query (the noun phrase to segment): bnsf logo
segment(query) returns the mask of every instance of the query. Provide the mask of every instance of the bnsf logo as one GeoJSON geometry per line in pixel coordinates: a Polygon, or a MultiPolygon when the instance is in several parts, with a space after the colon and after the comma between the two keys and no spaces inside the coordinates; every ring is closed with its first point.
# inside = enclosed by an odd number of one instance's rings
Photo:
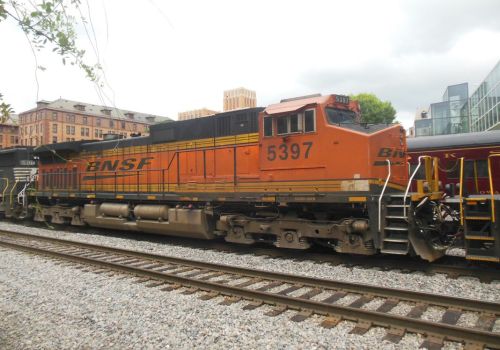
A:
{"type": "Polygon", "coordinates": [[[384,148],[380,148],[377,156],[379,157],[390,158],[403,158],[405,157],[405,153],[404,151],[400,149],[384,148]]]}
{"type": "Polygon", "coordinates": [[[117,171],[140,170],[145,166],[152,164],[148,161],[155,158],[151,157],[140,158],[142,159],[133,158],[129,158],[121,160],[113,160],[97,161],[89,162],[87,166],[86,171],[90,172],[103,171],[117,171]]]}

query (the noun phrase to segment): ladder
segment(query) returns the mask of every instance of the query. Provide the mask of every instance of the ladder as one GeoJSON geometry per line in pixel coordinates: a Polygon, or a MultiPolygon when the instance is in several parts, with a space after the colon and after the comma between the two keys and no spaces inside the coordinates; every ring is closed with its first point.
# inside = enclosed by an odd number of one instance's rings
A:
{"type": "Polygon", "coordinates": [[[464,238],[466,254],[466,259],[471,260],[500,262],[500,216],[496,208],[500,207],[500,198],[496,198],[494,194],[493,177],[491,163],[493,157],[500,157],[500,154],[490,154],[488,158],[488,172],[490,188],[490,198],[477,196],[462,197],[463,177],[463,158],[461,158],[460,191],[460,197],[462,221],[464,232],[464,238]]]}
{"type": "Polygon", "coordinates": [[[405,255],[408,254],[410,248],[409,235],[409,226],[407,214],[409,207],[408,197],[403,194],[390,194],[387,203],[385,206],[385,212],[383,229],[381,233],[381,253],[405,255]]]}

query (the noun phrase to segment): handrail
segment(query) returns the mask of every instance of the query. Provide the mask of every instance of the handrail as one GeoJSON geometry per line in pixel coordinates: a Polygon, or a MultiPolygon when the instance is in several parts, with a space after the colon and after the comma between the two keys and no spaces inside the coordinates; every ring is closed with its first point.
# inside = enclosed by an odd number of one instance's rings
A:
{"type": "Polygon", "coordinates": [[[430,156],[424,155],[418,157],[418,164],[410,178],[403,198],[403,215],[406,219],[407,218],[406,209],[406,204],[405,206],[407,196],[412,183],[413,179],[421,165],[421,160],[425,158],[431,158],[430,156]]]}
{"type": "Polygon", "coordinates": [[[37,174],[36,170],[35,172],[31,173],[27,178],[26,184],[24,186],[22,190],[18,193],[17,197],[17,201],[18,203],[23,205],[23,207],[26,207],[27,205],[26,191],[31,184],[35,179],[37,175],[37,174]],[[21,201],[22,199],[22,203],[21,201]]]}
{"type": "Polygon", "coordinates": [[[16,180],[10,192],[10,199],[9,203],[11,208],[12,208],[13,200],[13,192],[15,189],[19,181],[17,180],[16,180]]]}
{"type": "Polygon", "coordinates": [[[6,181],[6,184],[4,190],[3,188],[2,197],[2,203],[6,202],[5,201],[5,192],[7,191],[9,184],[9,178],[5,177],[1,179],[6,181]]]}
{"type": "Polygon", "coordinates": [[[459,189],[459,198],[460,214],[460,218],[461,224],[463,227],[464,223],[463,204],[463,182],[464,162],[464,157],[461,157],[460,160],[460,170],[459,189]]]}
{"type": "Polygon", "coordinates": [[[495,153],[488,155],[488,171],[490,188],[491,202],[491,222],[494,223],[495,221],[495,209],[494,190],[493,181],[491,165],[491,158],[496,157],[500,157],[500,154],[496,153],[495,153]]]}
{"type": "Polygon", "coordinates": [[[379,197],[378,202],[378,231],[381,232],[381,220],[382,222],[381,213],[381,201],[391,176],[391,163],[389,159],[386,159],[386,160],[388,167],[388,174],[384,185],[379,197]]]}

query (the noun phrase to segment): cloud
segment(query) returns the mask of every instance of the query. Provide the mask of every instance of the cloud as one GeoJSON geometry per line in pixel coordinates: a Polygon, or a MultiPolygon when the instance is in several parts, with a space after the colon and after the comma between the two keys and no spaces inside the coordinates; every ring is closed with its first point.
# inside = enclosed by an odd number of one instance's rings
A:
{"type": "Polygon", "coordinates": [[[442,0],[438,1],[430,0],[414,0],[401,2],[402,17],[399,19],[400,27],[392,33],[393,48],[395,53],[432,52],[441,52],[449,50],[465,34],[474,30],[500,31],[500,23],[499,19],[500,9],[500,0],[478,0],[474,1],[442,0]]]}
{"type": "Polygon", "coordinates": [[[500,54],[500,47],[487,45],[496,42],[500,42],[500,33],[496,33],[481,31],[476,31],[463,36],[449,51],[442,53],[426,54],[420,53],[385,57],[345,66],[324,67],[305,70],[299,79],[303,90],[339,93],[356,93],[367,92],[374,93],[381,99],[390,101],[395,107],[397,111],[407,119],[409,115],[413,115],[418,107],[427,107],[432,103],[440,101],[447,86],[468,81],[471,94],[477,86],[498,61],[500,54]]]}

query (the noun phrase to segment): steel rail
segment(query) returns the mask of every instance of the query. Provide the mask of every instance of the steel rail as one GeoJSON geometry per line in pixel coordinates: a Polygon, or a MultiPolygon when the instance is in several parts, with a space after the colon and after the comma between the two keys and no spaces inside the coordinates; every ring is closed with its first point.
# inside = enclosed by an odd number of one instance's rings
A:
{"type": "Polygon", "coordinates": [[[336,290],[359,294],[368,294],[378,296],[385,298],[394,298],[399,300],[420,303],[424,302],[431,305],[446,307],[453,307],[471,311],[498,314],[500,315],[500,303],[496,303],[478,300],[426,293],[402,289],[381,287],[372,285],[331,280],[253,269],[205,262],[128,250],[123,249],[49,237],[0,230],[0,234],[16,235],[29,239],[36,239],[54,243],[118,254],[171,264],[180,265],[204,270],[216,271],[248,277],[252,277],[282,282],[297,285],[336,290]]]}
{"type": "Polygon", "coordinates": [[[453,341],[465,342],[469,344],[477,344],[494,348],[500,347],[500,334],[486,331],[427,321],[346,306],[342,306],[255,290],[232,286],[180,276],[173,274],[151,270],[90,258],[4,241],[0,241],[0,245],[10,248],[44,255],[79,263],[88,264],[103,268],[166,282],[209,292],[215,292],[228,296],[240,298],[252,301],[259,301],[269,304],[285,306],[291,309],[304,310],[321,315],[332,316],[347,320],[368,322],[373,326],[380,326],[395,329],[403,329],[407,332],[414,332],[453,341]]]}

